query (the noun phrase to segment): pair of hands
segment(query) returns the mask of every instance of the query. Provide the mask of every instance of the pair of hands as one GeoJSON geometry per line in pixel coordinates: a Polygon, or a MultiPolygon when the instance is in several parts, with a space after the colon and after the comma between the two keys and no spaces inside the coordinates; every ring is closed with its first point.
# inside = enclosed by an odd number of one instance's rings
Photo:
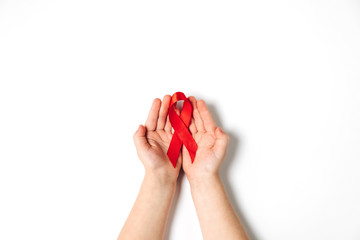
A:
{"type": "MultiPolygon", "coordinates": [[[[168,115],[171,96],[167,95],[161,100],[155,98],[144,127],[140,125],[134,136],[134,140],[138,155],[145,168],[145,175],[137,198],[118,239],[163,239],[167,221],[176,187],[176,181],[182,167],[191,185],[191,193],[199,220],[202,233],[204,239],[248,239],[247,235],[228,198],[219,176],[219,169],[225,157],[229,138],[215,123],[208,108],[203,100],[198,101],[193,97],[188,97],[194,109],[189,127],[190,131],[198,146],[193,164],[185,146],[183,146],[175,169],[168,158],[167,153],[173,134],[173,130],[168,115]]],[[[180,110],[176,109],[179,115],[180,110]]]]}
{"type": "MultiPolygon", "coordinates": [[[[145,168],[145,174],[150,175],[163,182],[175,182],[178,177],[180,169],[182,167],[189,181],[200,181],[219,174],[219,169],[225,157],[226,152],[229,139],[228,135],[223,132],[220,127],[217,127],[208,108],[203,100],[197,101],[194,96],[189,97],[193,110],[192,118],[189,127],[190,131],[198,146],[195,159],[193,163],[185,146],[183,147],[175,168],[172,165],[168,158],[167,153],[169,145],[173,135],[173,130],[168,117],[168,112],[171,96],[166,94],[162,101],[158,98],[153,101],[145,126],[140,125],[134,136],[134,140],[137,153],[145,168]]],[[[180,109],[176,109],[178,113],[180,109]]]]}

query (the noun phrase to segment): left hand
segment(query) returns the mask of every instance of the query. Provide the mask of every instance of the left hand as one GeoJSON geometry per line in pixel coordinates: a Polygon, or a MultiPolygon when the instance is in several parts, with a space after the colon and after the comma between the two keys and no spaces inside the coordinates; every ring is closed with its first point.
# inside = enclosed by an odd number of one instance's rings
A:
{"type": "Polygon", "coordinates": [[[162,181],[176,182],[182,163],[180,156],[174,169],[167,155],[167,151],[169,147],[171,139],[173,135],[171,131],[172,127],[168,117],[168,112],[171,95],[165,95],[162,102],[159,98],[154,99],[144,127],[142,124],[134,134],[134,141],[138,155],[145,168],[145,175],[150,175],[162,181]]]}

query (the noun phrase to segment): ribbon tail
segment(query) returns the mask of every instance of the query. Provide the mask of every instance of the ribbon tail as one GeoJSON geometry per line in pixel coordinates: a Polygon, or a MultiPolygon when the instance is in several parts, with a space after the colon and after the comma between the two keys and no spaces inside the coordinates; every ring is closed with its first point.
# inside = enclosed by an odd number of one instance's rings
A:
{"type": "Polygon", "coordinates": [[[186,148],[189,153],[192,163],[194,162],[195,157],[197,149],[197,145],[194,139],[187,139],[189,140],[184,143],[184,144],[186,148]]]}
{"type": "Polygon", "coordinates": [[[167,156],[168,156],[174,168],[176,167],[177,161],[182,147],[182,143],[177,134],[174,134],[172,138],[167,152],[167,156]]]}

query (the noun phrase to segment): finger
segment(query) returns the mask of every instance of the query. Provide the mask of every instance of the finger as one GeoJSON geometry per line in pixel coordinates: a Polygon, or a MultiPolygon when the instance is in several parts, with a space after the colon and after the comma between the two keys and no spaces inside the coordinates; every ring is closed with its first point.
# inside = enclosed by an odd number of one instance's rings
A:
{"type": "Polygon", "coordinates": [[[216,156],[217,156],[222,159],[225,157],[226,152],[229,141],[229,136],[225,133],[224,133],[220,127],[217,127],[215,131],[215,135],[216,139],[215,144],[213,149],[214,149],[216,156]]]}
{"type": "Polygon", "coordinates": [[[205,131],[202,118],[201,117],[199,111],[197,107],[197,102],[195,97],[194,96],[190,96],[189,99],[192,105],[193,109],[193,115],[194,121],[197,131],[203,132],[205,131]]]}
{"type": "Polygon", "coordinates": [[[194,118],[191,118],[190,125],[189,124],[189,129],[192,135],[196,134],[197,132],[196,126],[194,120],[194,118]]]}
{"type": "Polygon", "coordinates": [[[159,116],[156,129],[164,129],[166,122],[166,120],[168,113],[170,101],[171,96],[169,95],[165,95],[162,102],[159,114],[159,116]]]}
{"type": "Polygon", "coordinates": [[[210,112],[206,104],[203,100],[199,100],[198,102],[197,100],[197,105],[201,118],[203,121],[204,127],[206,131],[213,132],[215,131],[216,125],[210,112]]]}
{"type": "Polygon", "coordinates": [[[135,145],[136,148],[139,153],[140,150],[147,149],[150,147],[150,146],[148,142],[147,143],[146,134],[146,130],[144,126],[142,125],[140,125],[135,133],[133,137],[135,145]]]}
{"type": "Polygon", "coordinates": [[[161,101],[159,98],[155,98],[153,102],[149,113],[146,121],[145,126],[147,129],[148,130],[152,131],[156,129],[158,117],[159,116],[159,112],[161,103],[161,101]]]}
{"type": "Polygon", "coordinates": [[[165,131],[170,132],[172,128],[172,126],[169,119],[169,115],[168,117],[167,115],[166,122],[164,129],[165,131]]]}

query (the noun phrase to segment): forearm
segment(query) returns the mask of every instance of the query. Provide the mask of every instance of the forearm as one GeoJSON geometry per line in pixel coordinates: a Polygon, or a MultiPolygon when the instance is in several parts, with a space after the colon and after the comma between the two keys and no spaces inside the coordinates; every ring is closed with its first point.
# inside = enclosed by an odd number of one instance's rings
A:
{"type": "Polygon", "coordinates": [[[135,203],[129,215],[119,236],[118,240],[129,239],[163,239],[168,215],[170,210],[171,204],[175,191],[176,181],[165,181],[157,178],[157,177],[150,174],[145,174],[145,176],[135,203]]]}
{"type": "Polygon", "coordinates": [[[220,178],[217,174],[213,176],[190,182],[192,197],[195,205],[201,228],[203,236],[205,240],[212,239],[248,239],[247,235],[228,198],[220,178]]]}

